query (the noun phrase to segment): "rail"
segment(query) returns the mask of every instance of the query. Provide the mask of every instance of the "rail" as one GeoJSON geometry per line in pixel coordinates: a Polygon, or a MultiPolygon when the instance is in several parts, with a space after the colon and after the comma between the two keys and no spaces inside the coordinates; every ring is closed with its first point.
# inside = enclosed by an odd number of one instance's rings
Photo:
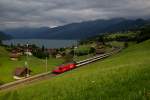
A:
{"type": "MultiPolygon", "coordinates": [[[[47,72],[45,73],[44,73],[32,76],[32,77],[25,78],[20,80],[8,83],[5,84],[0,86],[0,90],[8,89],[9,88],[14,87],[20,84],[24,84],[24,83],[40,79],[43,79],[43,77],[50,76],[48,78],[51,76],[52,77],[56,75],[52,74],[52,72],[47,72]]],[[[96,61],[110,56],[121,51],[122,48],[114,48],[111,52],[95,56],[81,61],[77,62],[77,68],[82,66],[96,61]]]]}

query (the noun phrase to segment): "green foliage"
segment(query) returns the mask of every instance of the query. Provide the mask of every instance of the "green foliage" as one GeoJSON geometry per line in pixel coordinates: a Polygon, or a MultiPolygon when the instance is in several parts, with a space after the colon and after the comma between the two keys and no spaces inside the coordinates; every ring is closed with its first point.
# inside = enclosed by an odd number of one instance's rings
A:
{"type": "Polygon", "coordinates": [[[33,54],[34,56],[41,59],[45,59],[47,56],[49,59],[49,54],[47,52],[43,51],[43,48],[42,50],[34,51],[33,54]]]}
{"type": "Polygon", "coordinates": [[[127,48],[128,47],[128,43],[126,42],[124,42],[124,48],[127,48]]]}
{"type": "Polygon", "coordinates": [[[147,25],[143,27],[140,29],[140,32],[137,37],[137,43],[143,42],[144,41],[150,39],[150,25],[147,25]]]}
{"type": "Polygon", "coordinates": [[[93,47],[91,47],[89,51],[89,53],[95,53],[96,49],[93,47]]]}
{"type": "Polygon", "coordinates": [[[46,51],[45,50],[45,48],[43,44],[42,46],[42,52],[46,51]]]}
{"type": "Polygon", "coordinates": [[[125,40],[125,42],[128,41],[136,41],[136,37],[138,34],[138,32],[134,32],[128,31],[130,32],[121,32],[108,34],[104,36],[104,40],[107,41],[120,41],[124,42],[125,40]]]}
{"type": "Polygon", "coordinates": [[[0,45],[2,45],[2,41],[0,39],[0,45]]]}
{"type": "Polygon", "coordinates": [[[66,63],[74,61],[73,60],[73,56],[75,55],[67,54],[64,56],[64,62],[66,63]]]}
{"type": "Polygon", "coordinates": [[[104,46],[105,44],[105,42],[104,35],[100,35],[98,38],[97,42],[99,42],[103,43],[104,46]]]}
{"type": "Polygon", "coordinates": [[[85,45],[81,45],[75,50],[75,54],[78,56],[81,56],[88,55],[91,48],[91,44],[87,44],[85,45]]]}
{"type": "Polygon", "coordinates": [[[59,49],[57,50],[61,52],[65,51],[65,48],[61,48],[59,49]]]}
{"type": "Polygon", "coordinates": [[[4,83],[4,82],[0,80],[0,85],[3,85],[4,83]]]}
{"type": "Polygon", "coordinates": [[[80,56],[88,55],[88,52],[80,51],[78,52],[76,52],[75,55],[80,56]]]}

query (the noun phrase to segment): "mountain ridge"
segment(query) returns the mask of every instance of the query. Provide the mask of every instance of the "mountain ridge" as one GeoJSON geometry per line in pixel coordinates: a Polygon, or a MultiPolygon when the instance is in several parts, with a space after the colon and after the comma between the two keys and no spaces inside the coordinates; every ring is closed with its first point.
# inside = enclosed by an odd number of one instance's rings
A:
{"type": "Polygon", "coordinates": [[[22,28],[10,29],[3,31],[6,32],[7,34],[11,34],[14,38],[23,38],[27,39],[31,38],[42,39],[81,39],[90,37],[104,33],[109,32],[127,31],[128,30],[134,28],[139,27],[147,23],[147,21],[143,19],[135,19],[135,20],[120,18],[116,18],[114,19],[105,20],[99,19],[100,20],[89,21],[74,23],[69,24],[62,26],[60,26],[52,28],[47,27],[33,28],[25,28],[27,27],[22,28]]]}
{"type": "Polygon", "coordinates": [[[12,37],[12,36],[9,35],[4,33],[5,32],[0,31],[0,40],[5,40],[13,38],[12,37]]]}

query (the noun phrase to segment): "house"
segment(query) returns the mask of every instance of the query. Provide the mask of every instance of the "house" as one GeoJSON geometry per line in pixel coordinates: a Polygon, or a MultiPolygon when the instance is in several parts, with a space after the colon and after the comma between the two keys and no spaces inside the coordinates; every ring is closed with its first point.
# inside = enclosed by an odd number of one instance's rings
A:
{"type": "Polygon", "coordinates": [[[23,50],[24,52],[23,48],[19,47],[17,48],[17,52],[19,55],[23,55],[23,50]]]}
{"type": "Polygon", "coordinates": [[[56,58],[61,58],[62,56],[62,55],[58,53],[57,55],[56,53],[56,58]]]}
{"type": "Polygon", "coordinates": [[[55,49],[47,49],[47,51],[49,54],[50,55],[57,54],[57,50],[55,49]]]}
{"type": "Polygon", "coordinates": [[[96,48],[104,48],[104,44],[101,42],[96,42],[96,48]]]}
{"type": "Polygon", "coordinates": [[[19,60],[20,56],[20,55],[16,53],[12,53],[9,55],[11,60],[15,61],[19,60]]]}
{"type": "Polygon", "coordinates": [[[24,53],[25,55],[32,56],[32,52],[35,51],[30,47],[28,48],[24,48],[24,53]]]}
{"type": "Polygon", "coordinates": [[[31,72],[31,70],[26,67],[19,67],[17,68],[16,68],[13,74],[13,78],[16,79],[20,79],[25,78],[29,76],[31,72]]]}
{"type": "Polygon", "coordinates": [[[21,56],[22,54],[23,56],[23,51],[20,49],[14,49],[10,52],[21,56]]]}
{"type": "Polygon", "coordinates": [[[96,49],[96,52],[94,53],[99,54],[104,54],[105,52],[106,51],[102,48],[100,49],[96,49]]]}
{"type": "Polygon", "coordinates": [[[25,55],[32,56],[32,52],[28,51],[24,52],[25,55]]]}

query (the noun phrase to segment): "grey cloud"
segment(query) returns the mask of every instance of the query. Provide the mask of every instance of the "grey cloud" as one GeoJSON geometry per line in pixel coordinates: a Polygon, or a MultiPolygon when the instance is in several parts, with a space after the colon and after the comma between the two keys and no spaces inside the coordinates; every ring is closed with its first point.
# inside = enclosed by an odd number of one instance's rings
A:
{"type": "Polygon", "coordinates": [[[0,13],[1,11],[0,18],[0,27],[3,28],[12,27],[29,26],[34,27],[47,26],[51,27],[52,26],[63,25],[69,23],[83,21],[87,20],[102,19],[106,19],[118,17],[132,18],[136,18],[140,17],[142,18],[149,17],[150,15],[150,0],[1,0],[0,3],[0,13]]]}

